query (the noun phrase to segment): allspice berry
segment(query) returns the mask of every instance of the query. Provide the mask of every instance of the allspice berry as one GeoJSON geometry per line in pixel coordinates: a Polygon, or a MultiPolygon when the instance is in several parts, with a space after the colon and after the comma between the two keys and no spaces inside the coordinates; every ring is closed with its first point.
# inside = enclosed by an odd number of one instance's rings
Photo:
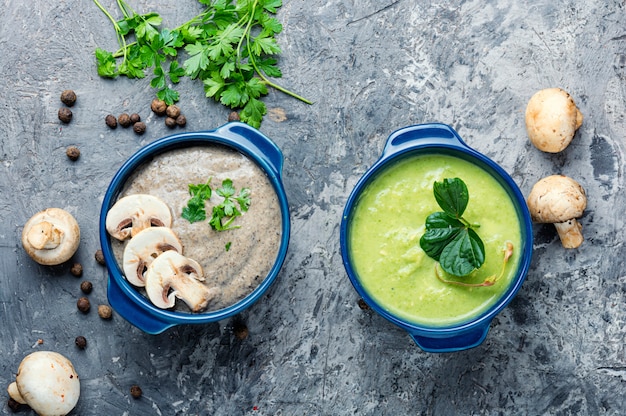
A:
{"type": "Polygon", "coordinates": [[[133,129],[136,134],[141,135],[145,133],[146,129],[146,124],[143,122],[139,121],[139,122],[133,124],[133,129]]]}
{"type": "Polygon", "coordinates": [[[98,306],[98,315],[103,319],[111,319],[112,315],[112,309],[111,307],[107,305],[102,304],[98,306]]]}
{"type": "Polygon", "coordinates": [[[115,129],[117,126],[117,120],[114,115],[110,114],[105,117],[105,122],[108,127],[112,129],[115,129]]]}
{"type": "Polygon", "coordinates": [[[167,105],[164,101],[157,98],[156,98],[152,101],[151,105],[151,109],[155,114],[160,115],[165,115],[167,107],[167,105]]]}
{"type": "Polygon", "coordinates": [[[69,159],[73,161],[76,161],[80,156],[80,150],[75,146],[68,146],[66,150],[66,154],[69,159]]]}
{"type": "Polygon", "coordinates": [[[92,292],[93,288],[93,284],[89,281],[82,281],[80,287],[81,291],[86,294],[90,294],[92,292]]]}
{"type": "Polygon", "coordinates": [[[233,326],[233,333],[238,340],[242,341],[248,337],[249,333],[249,331],[247,325],[243,322],[236,322],[233,326]]]}
{"type": "Polygon", "coordinates": [[[165,124],[168,128],[172,128],[176,127],[177,123],[176,124],[176,119],[168,116],[168,117],[165,118],[165,124]]]}
{"type": "Polygon", "coordinates": [[[78,277],[82,276],[83,272],[83,268],[81,264],[79,263],[74,263],[70,269],[70,273],[74,276],[78,277]]]}
{"type": "Polygon", "coordinates": [[[130,392],[131,396],[135,399],[139,399],[142,395],[142,390],[138,385],[134,385],[130,387],[130,392]]]}
{"type": "Polygon", "coordinates": [[[76,101],[77,97],[74,91],[72,90],[64,90],[61,94],[60,99],[64,104],[70,107],[74,105],[76,101]]]}
{"type": "Polygon", "coordinates": [[[83,336],[77,336],[75,339],[75,344],[78,348],[82,349],[86,348],[87,344],[87,341],[85,337],[83,336]]]}
{"type": "Polygon", "coordinates": [[[63,107],[58,110],[58,117],[61,122],[66,123],[66,124],[71,122],[73,116],[72,112],[69,108],[65,107],[63,107]]]}
{"type": "Polygon", "coordinates": [[[136,123],[142,120],[139,114],[137,113],[133,113],[130,115],[130,119],[131,123],[136,123]]]}
{"type": "Polygon", "coordinates": [[[177,117],[180,115],[180,108],[176,105],[168,105],[166,109],[166,115],[175,119],[177,117]]]}
{"type": "Polygon", "coordinates": [[[90,310],[90,303],[89,299],[85,297],[82,297],[78,299],[77,303],[77,307],[81,312],[86,313],[90,310]]]}
{"type": "Polygon", "coordinates": [[[99,249],[95,252],[94,257],[97,263],[101,265],[105,265],[106,264],[102,249],[99,249]]]}
{"type": "Polygon", "coordinates": [[[182,114],[180,114],[176,119],[176,124],[179,126],[183,127],[185,126],[187,122],[186,117],[182,114]]]}
{"type": "Polygon", "coordinates": [[[131,118],[127,113],[123,113],[119,115],[118,120],[119,124],[123,127],[129,127],[132,123],[131,118]]]}
{"type": "Polygon", "coordinates": [[[234,111],[233,111],[229,114],[228,119],[229,122],[236,121],[240,121],[240,116],[238,112],[234,111]]]}

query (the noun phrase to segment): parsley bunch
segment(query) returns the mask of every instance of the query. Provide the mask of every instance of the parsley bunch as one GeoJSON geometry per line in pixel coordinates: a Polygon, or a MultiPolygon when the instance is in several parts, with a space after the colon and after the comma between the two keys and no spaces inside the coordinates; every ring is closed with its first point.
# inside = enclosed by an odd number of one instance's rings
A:
{"type": "Polygon", "coordinates": [[[112,78],[123,76],[130,78],[144,78],[148,70],[152,69],[151,86],[157,90],[156,96],[170,105],[179,100],[179,93],[172,86],[185,76],[202,81],[206,96],[212,98],[226,106],[239,111],[241,120],[255,127],[259,127],[267,108],[260,98],[267,95],[269,86],[311,105],[310,101],[272,82],[269,78],[277,78],[282,76],[275,57],[282,52],[274,36],[282,31],[282,24],[273,16],[282,4],[282,0],[197,0],[206,6],[202,13],[174,29],[161,29],[162,17],[154,12],[139,15],[123,0],[116,0],[123,17],[117,21],[98,1],[93,0],[113,24],[120,48],[112,53],[98,47],[95,52],[98,74],[103,77],[112,78]],[[180,58],[182,50],[186,55],[180,58]]]}

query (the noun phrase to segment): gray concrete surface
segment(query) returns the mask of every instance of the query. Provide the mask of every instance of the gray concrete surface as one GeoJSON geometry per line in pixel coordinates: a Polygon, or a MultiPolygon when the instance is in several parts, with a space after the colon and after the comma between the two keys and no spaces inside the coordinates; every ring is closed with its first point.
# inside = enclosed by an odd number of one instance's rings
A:
{"type": "MultiPolygon", "coordinates": [[[[285,184],[291,208],[293,232],[288,256],[276,284],[258,303],[235,319],[202,326],[174,328],[156,336],[144,334],[118,316],[103,322],[93,310],[84,316],[75,306],[81,280],[93,281],[92,304],[106,303],[106,271],[93,260],[98,244],[97,220],[103,193],[117,167],[140,146],[171,132],[148,111],[153,92],[146,81],[104,80],[96,75],[93,52],[97,46],[113,50],[116,41],[110,24],[92,2],[72,0],[22,2],[5,0],[0,8],[0,312],[3,326],[0,342],[0,386],[9,385],[23,356],[40,348],[62,352],[73,361],[82,379],[82,395],[73,415],[544,415],[622,415],[626,413],[625,296],[624,150],[626,146],[626,9],[624,0],[534,1],[285,0],[277,16],[285,28],[281,35],[283,84],[316,102],[310,107],[274,91],[265,99],[270,111],[260,130],[279,144],[285,155],[285,184]],[[538,178],[555,173],[568,174],[584,185],[590,201],[582,223],[586,240],[579,250],[563,250],[552,227],[535,225],[535,252],[530,273],[518,296],[494,321],[486,341],[474,350],[440,355],[421,352],[404,332],[358,305],[359,300],[344,271],[339,250],[339,226],[344,203],[355,182],[378,157],[388,134],[405,125],[433,121],[451,124],[470,145],[498,162],[510,173],[526,195],[538,178]],[[77,217],[83,233],[76,259],[86,268],[80,280],[69,273],[68,266],[42,267],[28,259],[19,242],[22,226],[33,213],[50,205],[65,208],[77,217]],[[569,149],[555,156],[538,152],[526,139],[523,117],[526,102],[537,89],[555,86],[569,90],[586,118],[569,149]],[[136,110],[147,119],[148,133],[139,138],[126,129],[107,130],[104,115],[136,110]],[[79,96],[71,125],[61,125],[57,119],[61,90],[74,88],[79,96]],[[239,341],[232,332],[237,318],[247,324],[250,336],[239,341]],[[74,163],[64,155],[67,145],[78,145],[83,155],[74,163]],[[142,387],[144,397],[135,401],[128,392],[133,383],[142,387]],[[76,349],[73,339],[80,334],[89,340],[86,350],[76,349]]],[[[184,81],[180,104],[189,121],[187,130],[213,129],[226,121],[228,110],[206,99],[198,83],[184,81]]],[[[199,6],[193,1],[164,2],[129,1],[139,12],[159,11],[170,28],[192,16],[199,6]]],[[[4,401],[1,414],[11,413],[4,401]]],[[[102,3],[113,9],[113,0],[102,3]]]]}

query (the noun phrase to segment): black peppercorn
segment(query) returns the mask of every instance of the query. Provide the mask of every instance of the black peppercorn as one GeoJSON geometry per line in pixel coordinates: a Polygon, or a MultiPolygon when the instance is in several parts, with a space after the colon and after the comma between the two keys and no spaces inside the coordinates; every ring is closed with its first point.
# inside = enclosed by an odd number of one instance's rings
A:
{"type": "Polygon", "coordinates": [[[85,281],[81,282],[80,288],[83,293],[87,294],[91,293],[93,289],[93,285],[92,284],[90,281],[85,281]]]}
{"type": "Polygon", "coordinates": [[[166,111],[167,107],[167,105],[164,101],[157,98],[156,98],[152,101],[151,106],[151,108],[154,113],[158,115],[164,115],[166,111]]]}
{"type": "Polygon", "coordinates": [[[132,123],[131,118],[127,113],[123,113],[119,115],[118,120],[119,124],[123,127],[129,127],[132,123]]]}
{"type": "Polygon", "coordinates": [[[130,119],[131,123],[136,123],[142,120],[139,114],[137,113],[133,113],[130,115],[130,119]]]}
{"type": "Polygon", "coordinates": [[[70,269],[70,273],[75,276],[78,277],[82,276],[83,272],[83,268],[81,264],[79,263],[74,263],[70,269]]]}
{"type": "Polygon", "coordinates": [[[69,159],[73,161],[76,161],[80,156],[80,150],[75,146],[68,146],[66,150],[66,154],[69,159]]]}
{"type": "Polygon", "coordinates": [[[89,299],[85,297],[82,297],[78,299],[77,303],[77,307],[81,312],[86,313],[90,310],[90,303],[89,299]]]}
{"type": "Polygon", "coordinates": [[[182,114],[180,114],[176,119],[176,124],[179,126],[183,127],[185,126],[187,122],[186,117],[182,114]]]}
{"type": "Polygon", "coordinates": [[[66,124],[71,122],[73,116],[72,112],[69,108],[63,107],[58,110],[58,117],[61,122],[66,123],[66,124]]]}
{"type": "Polygon", "coordinates": [[[87,341],[85,337],[83,336],[77,336],[75,340],[75,343],[78,348],[83,349],[86,347],[87,343],[87,341]]]}
{"type": "Polygon", "coordinates": [[[117,121],[114,115],[110,114],[105,117],[105,121],[106,125],[112,129],[115,129],[117,126],[117,121]]]}
{"type": "Polygon", "coordinates": [[[142,390],[138,385],[134,385],[130,387],[130,393],[133,398],[138,399],[142,396],[142,390]]]}
{"type": "Polygon", "coordinates": [[[60,100],[66,105],[70,107],[74,105],[76,101],[77,96],[73,90],[64,90],[61,94],[60,100]]]}
{"type": "Polygon", "coordinates": [[[145,133],[146,129],[146,125],[145,123],[140,121],[141,122],[134,123],[133,125],[133,129],[135,133],[141,135],[145,133]]]}
{"type": "Polygon", "coordinates": [[[101,249],[98,249],[95,253],[94,257],[95,257],[96,262],[101,265],[105,265],[106,264],[103,253],[101,249]]]}

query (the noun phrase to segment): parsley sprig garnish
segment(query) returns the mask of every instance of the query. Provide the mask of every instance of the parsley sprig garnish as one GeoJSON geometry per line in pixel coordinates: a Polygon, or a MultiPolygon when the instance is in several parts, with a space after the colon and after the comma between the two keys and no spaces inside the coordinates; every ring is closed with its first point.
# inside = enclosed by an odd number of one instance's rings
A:
{"type": "MultiPolygon", "coordinates": [[[[220,203],[213,206],[212,213],[209,223],[212,228],[217,231],[223,231],[240,227],[232,224],[236,217],[240,216],[249,209],[251,201],[250,188],[243,188],[237,193],[235,188],[231,179],[224,179],[220,188],[215,189],[215,193],[223,199],[220,203]]],[[[206,220],[207,216],[206,211],[206,202],[212,197],[212,191],[209,180],[204,184],[189,184],[188,187],[191,197],[182,211],[181,217],[192,223],[206,220]]]]}
{"type": "Polygon", "coordinates": [[[235,218],[248,210],[250,203],[250,190],[243,187],[237,195],[230,179],[227,179],[222,182],[222,186],[216,189],[216,193],[223,197],[223,202],[213,207],[212,212],[212,218],[208,221],[212,228],[217,231],[222,231],[240,227],[231,225],[235,218]],[[239,205],[238,209],[235,202],[239,205]]]}
{"type": "Polygon", "coordinates": [[[211,198],[212,192],[209,184],[210,182],[210,177],[206,184],[189,184],[188,186],[189,192],[192,197],[188,200],[187,206],[182,209],[182,217],[192,223],[206,220],[205,202],[211,198]]]}
{"type": "Polygon", "coordinates": [[[98,74],[103,77],[114,78],[121,75],[130,78],[145,78],[147,70],[152,69],[151,86],[157,89],[157,97],[169,105],[179,101],[180,95],[170,84],[176,84],[185,76],[202,81],[206,96],[240,112],[241,120],[258,128],[267,110],[260,98],[267,95],[269,86],[311,105],[310,101],[272,82],[269,78],[278,78],[282,76],[275,57],[282,52],[275,37],[282,31],[282,25],[274,16],[278,8],[282,6],[282,0],[198,0],[205,8],[201,13],[174,29],[161,29],[162,17],[156,12],[139,15],[123,0],[116,0],[123,17],[118,21],[97,1],[93,1],[113,23],[120,49],[112,52],[97,47],[95,52],[98,74]],[[182,51],[186,52],[183,59],[179,55],[182,51]]]}
{"type": "Polygon", "coordinates": [[[477,224],[472,224],[462,218],[469,201],[469,193],[466,185],[460,178],[446,178],[441,181],[434,183],[433,190],[436,201],[443,211],[432,213],[426,219],[426,233],[420,238],[420,245],[427,255],[440,263],[441,267],[446,273],[456,276],[466,276],[475,270],[481,267],[485,260],[485,251],[483,242],[476,232],[477,224]]]}

